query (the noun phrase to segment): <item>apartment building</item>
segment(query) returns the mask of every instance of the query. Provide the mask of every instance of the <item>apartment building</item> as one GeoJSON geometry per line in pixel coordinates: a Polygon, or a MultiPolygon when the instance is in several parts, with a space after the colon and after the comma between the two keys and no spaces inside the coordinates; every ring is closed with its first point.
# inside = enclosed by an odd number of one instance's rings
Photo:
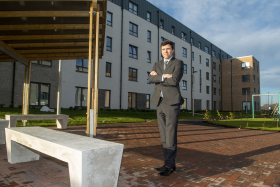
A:
{"type": "MultiPolygon", "coordinates": [[[[251,110],[252,103],[252,94],[260,94],[260,74],[259,69],[260,65],[258,61],[252,56],[247,56],[245,57],[241,57],[230,59],[222,60],[222,110],[227,111],[236,111],[247,110],[251,110]]],[[[254,110],[260,110],[260,98],[255,96],[254,101],[254,110]]]]}
{"type": "MultiPolygon", "coordinates": [[[[109,0],[107,6],[107,23],[106,27],[104,53],[102,58],[99,62],[99,108],[124,109],[132,108],[143,109],[155,109],[155,106],[150,105],[150,99],[154,89],[154,85],[148,82],[148,75],[151,71],[155,62],[162,59],[160,47],[161,42],[166,39],[170,40],[174,42],[175,50],[174,56],[184,62],[184,74],[180,86],[181,92],[185,102],[182,106],[182,109],[191,109],[193,101],[195,110],[203,109],[222,110],[222,65],[221,61],[227,59],[232,59],[232,57],[224,51],[176,20],[147,1],[143,0],[109,0]]],[[[87,95],[88,59],[62,60],[62,95],[61,106],[65,108],[72,106],[82,107],[87,105],[87,95]]],[[[52,73],[47,72],[51,69],[40,62],[39,61],[36,66],[40,67],[40,74],[43,76],[50,76],[49,80],[40,81],[31,74],[31,80],[37,83],[47,83],[55,90],[50,89],[49,94],[49,101],[45,104],[51,107],[56,107],[50,103],[55,102],[58,80],[51,78],[52,73]]],[[[57,61],[50,61],[53,67],[59,66],[57,61]]],[[[41,106],[41,102],[34,103],[30,102],[31,106],[41,106]]],[[[18,105],[22,103],[22,97],[19,97],[18,105]]],[[[0,104],[5,100],[0,98],[0,104]]],[[[18,95],[22,94],[20,88],[18,95]]],[[[57,69],[51,68],[56,73],[57,69]]],[[[31,83],[31,89],[34,87],[31,83]]]]}

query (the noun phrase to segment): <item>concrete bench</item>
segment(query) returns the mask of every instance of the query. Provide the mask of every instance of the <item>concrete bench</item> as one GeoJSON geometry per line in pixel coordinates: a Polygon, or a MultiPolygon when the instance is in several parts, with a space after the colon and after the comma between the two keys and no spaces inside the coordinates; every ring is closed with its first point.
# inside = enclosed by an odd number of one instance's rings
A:
{"type": "Polygon", "coordinates": [[[69,116],[67,115],[59,114],[61,115],[49,114],[31,114],[27,115],[5,115],[5,119],[8,120],[9,120],[9,127],[16,127],[17,121],[18,120],[42,120],[57,119],[56,125],[57,123],[57,128],[61,129],[65,129],[67,128],[67,124],[69,116]]]}
{"type": "Polygon", "coordinates": [[[5,128],[7,128],[9,124],[9,121],[8,120],[0,119],[0,144],[5,144],[5,128]]]}
{"type": "Polygon", "coordinates": [[[39,155],[35,152],[33,152],[33,149],[61,160],[68,163],[70,178],[70,183],[72,187],[116,187],[118,179],[122,156],[123,150],[123,144],[116,143],[93,138],[77,135],[41,127],[13,127],[5,129],[6,135],[6,142],[8,162],[12,164],[30,161],[39,159],[39,155]]]}

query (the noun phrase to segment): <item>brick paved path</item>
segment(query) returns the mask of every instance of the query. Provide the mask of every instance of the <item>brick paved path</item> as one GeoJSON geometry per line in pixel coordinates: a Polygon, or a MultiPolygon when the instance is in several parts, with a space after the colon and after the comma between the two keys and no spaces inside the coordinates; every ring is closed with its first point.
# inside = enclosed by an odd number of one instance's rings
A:
{"type": "MultiPolygon", "coordinates": [[[[159,177],[153,168],[163,165],[163,155],[158,131],[157,122],[99,125],[98,132],[98,138],[121,143],[125,145],[118,185],[118,187],[144,186],[153,187],[160,187],[171,186],[175,187],[188,186],[280,186],[280,133],[264,131],[217,127],[193,121],[181,121],[178,130],[178,142],[177,171],[172,174],[168,177],[159,177]]],[[[45,155],[43,155],[39,161],[35,161],[11,165],[7,161],[6,150],[5,146],[0,145],[0,186],[6,187],[11,186],[70,186],[67,163],[58,160],[45,155]]],[[[85,135],[85,126],[70,127],[65,131],[82,135],[85,135]]]]}

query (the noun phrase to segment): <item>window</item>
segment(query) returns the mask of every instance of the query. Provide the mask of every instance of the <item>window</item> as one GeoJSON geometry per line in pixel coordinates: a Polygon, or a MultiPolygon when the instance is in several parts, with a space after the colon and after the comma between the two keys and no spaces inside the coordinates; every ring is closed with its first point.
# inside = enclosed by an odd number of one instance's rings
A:
{"type": "Polygon", "coordinates": [[[209,67],[209,59],[206,59],[206,66],[209,67]]]}
{"type": "Polygon", "coordinates": [[[206,45],[205,47],[205,52],[208,53],[209,53],[209,49],[206,45]]]}
{"type": "Polygon", "coordinates": [[[246,91],[248,96],[249,94],[250,96],[250,88],[242,88],[242,95],[246,95],[246,91]]]}
{"type": "Polygon", "coordinates": [[[81,72],[88,72],[88,59],[77,59],[76,62],[76,71],[81,72]]]}
{"type": "Polygon", "coordinates": [[[111,37],[107,37],[106,46],[106,50],[108,51],[112,51],[112,38],[111,37]]]}
{"type": "Polygon", "coordinates": [[[187,49],[183,47],[182,50],[182,55],[183,57],[187,57],[187,49]]]}
{"type": "Polygon", "coordinates": [[[132,13],[137,15],[138,13],[138,5],[135,4],[131,2],[129,2],[129,11],[132,12],[132,13]]]}
{"type": "Polygon", "coordinates": [[[110,99],[111,91],[109,90],[105,90],[105,100],[104,107],[106,108],[110,108],[110,99]]]}
{"type": "Polygon", "coordinates": [[[255,75],[253,75],[253,82],[255,82],[255,75]]]}
{"type": "Polygon", "coordinates": [[[161,43],[165,40],[167,40],[163,37],[161,37],[161,43]]]}
{"type": "Polygon", "coordinates": [[[242,75],[242,82],[250,82],[250,75],[242,75]]]}
{"type": "Polygon", "coordinates": [[[253,63],[253,70],[255,70],[255,63],[253,63]]]}
{"type": "Polygon", "coordinates": [[[221,66],[219,64],[219,71],[220,73],[220,68],[221,66]]]}
{"type": "Polygon", "coordinates": [[[147,51],[147,62],[150,63],[151,63],[151,52],[149,51],[147,51]]]}
{"type": "Polygon", "coordinates": [[[209,111],[210,107],[210,100],[206,100],[206,107],[209,111]]]}
{"type": "Polygon", "coordinates": [[[199,82],[200,86],[199,90],[200,88],[200,93],[202,93],[202,81],[201,74],[201,70],[199,70],[199,82]]]}
{"type": "Polygon", "coordinates": [[[194,53],[193,51],[191,55],[192,61],[194,61],[194,53]]]}
{"type": "Polygon", "coordinates": [[[138,26],[135,24],[130,22],[129,25],[129,31],[130,35],[136,36],[137,38],[138,34],[138,26]]]}
{"type": "Polygon", "coordinates": [[[129,46],[129,57],[137,59],[138,57],[137,50],[138,48],[134,46],[130,45],[129,46]]]}
{"type": "Polygon", "coordinates": [[[256,88],[254,88],[254,94],[256,94],[256,88]]]}
{"type": "Polygon", "coordinates": [[[184,98],[184,103],[182,105],[181,109],[187,109],[187,98],[184,98]]]}
{"type": "Polygon", "coordinates": [[[216,111],[216,101],[214,101],[213,103],[214,107],[213,105],[213,110],[216,111]]]}
{"type": "Polygon", "coordinates": [[[247,107],[247,110],[252,110],[250,109],[251,103],[252,102],[242,102],[242,106],[243,110],[246,110],[247,107]]]}
{"type": "Polygon", "coordinates": [[[242,69],[249,69],[250,68],[249,63],[250,62],[245,62],[243,63],[242,64],[242,69]]]}
{"type": "Polygon", "coordinates": [[[114,15],[110,12],[107,12],[107,25],[112,26],[112,22],[113,16],[111,15],[114,15]]]}
{"type": "Polygon", "coordinates": [[[147,42],[151,42],[151,31],[147,31],[147,42]]]}
{"type": "Polygon", "coordinates": [[[225,59],[224,58],[223,54],[222,56],[222,59],[221,60],[225,59]]]}
{"type": "Polygon", "coordinates": [[[184,64],[183,69],[184,67],[183,72],[183,73],[187,74],[187,64],[184,64]]]}
{"type": "Polygon", "coordinates": [[[198,48],[201,49],[201,42],[198,42],[198,48]]]}
{"type": "Polygon", "coordinates": [[[206,72],[206,80],[209,80],[209,72],[206,72]]]}
{"type": "Polygon", "coordinates": [[[182,89],[187,90],[187,81],[183,80],[182,83],[182,89]]]}
{"type": "Polygon", "coordinates": [[[216,82],[216,75],[213,75],[213,81],[216,82]]]}
{"type": "Polygon", "coordinates": [[[150,84],[149,79],[150,72],[147,72],[147,84],[150,84]]]}
{"type": "Polygon", "coordinates": [[[186,41],[187,36],[186,33],[182,32],[182,40],[186,41]]]}
{"type": "Polygon", "coordinates": [[[87,88],[77,87],[75,89],[75,106],[84,107],[82,106],[87,106],[87,88]]]}
{"type": "Polygon", "coordinates": [[[194,40],[195,39],[191,38],[191,45],[194,45],[194,40]]]}
{"type": "Polygon", "coordinates": [[[216,53],[213,49],[212,51],[212,56],[215,57],[216,57],[216,53]]]}
{"type": "Polygon", "coordinates": [[[171,32],[174,36],[175,34],[175,28],[176,27],[172,26],[171,32]]]}
{"type": "Polygon", "coordinates": [[[129,68],[129,80],[132,81],[137,81],[137,69],[131,68],[129,68]]]}
{"type": "Polygon", "coordinates": [[[214,87],[213,93],[214,92],[213,94],[216,95],[216,88],[214,87]]]}
{"type": "Polygon", "coordinates": [[[147,94],[146,97],[146,109],[150,109],[150,94],[147,94]]]}
{"type": "Polygon", "coordinates": [[[40,61],[31,61],[32,64],[40,65],[45,66],[50,66],[51,68],[52,64],[52,60],[42,60],[40,61]]]}
{"type": "Polygon", "coordinates": [[[147,21],[151,22],[151,13],[149,12],[147,12],[147,21]]]}
{"type": "Polygon", "coordinates": [[[136,108],[136,106],[137,94],[135,93],[128,92],[128,108],[136,108]]]}
{"type": "Polygon", "coordinates": [[[201,55],[199,55],[199,62],[201,65],[201,55]]]}
{"type": "Polygon", "coordinates": [[[163,30],[164,26],[164,20],[161,19],[160,22],[160,28],[162,28],[163,30]]]}
{"type": "Polygon", "coordinates": [[[209,90],[209,86],[206,86],[206,93],[209,94],[210,93],[209,90]]]}
{"type": "Polygon", "coordinates": [[[213,69],[217,70],[216,69],[216,64],[217,63],[213,62],[213,69]]]}
{"type": "Polygon", "coordinates": [[[107,62],[106,63],[106,77],[111,77],[111,63],[107,62]]]}
{"type": "Polygon", "coordinates": [[[31,82],[30,93],[30,105],[33,106],[49,106],[50,100],[50,84],[42,83],[37,83],[31,82]]]}
{"type": "Polygon", "coordinates": [[[219,85],[221,82],[221,77],[219,77],[219,85]]]}

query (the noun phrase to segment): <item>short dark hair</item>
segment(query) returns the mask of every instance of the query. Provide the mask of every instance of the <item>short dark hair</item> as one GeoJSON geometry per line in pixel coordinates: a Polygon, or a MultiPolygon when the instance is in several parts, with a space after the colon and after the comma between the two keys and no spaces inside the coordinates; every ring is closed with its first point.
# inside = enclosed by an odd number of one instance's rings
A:
{"type": "Polygon", "coordinates": [[[161,44],[161,47],[169,44],[169,46],[170,44],[173,50],[174,48],[174,43],[172,41],[168,40],[164,40],[161,44]]]}

